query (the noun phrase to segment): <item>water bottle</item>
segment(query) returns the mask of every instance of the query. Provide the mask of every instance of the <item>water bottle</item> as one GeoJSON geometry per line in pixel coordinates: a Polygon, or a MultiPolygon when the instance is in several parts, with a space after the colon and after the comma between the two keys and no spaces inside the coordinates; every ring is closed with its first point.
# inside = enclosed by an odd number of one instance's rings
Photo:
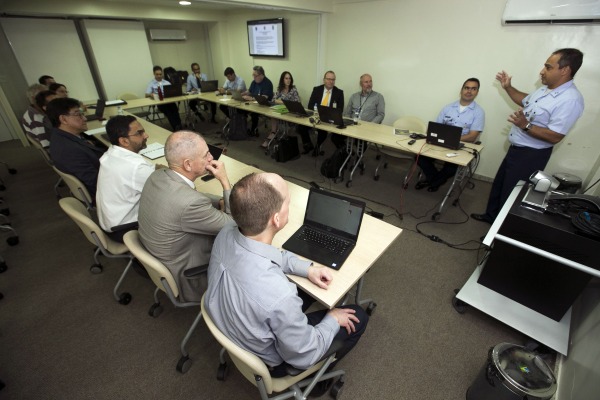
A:
{"type": "Polygon", "coordinates": [[[158,96],[160,101],[162,101],[164,99],[162,89],[160,85],[157,88],[158,96]]]}
{"type": "Polygon", "coordinates": [[[314,112],[314,115],[318,115],[318,110],[317,103],[315,103],[313,108],[314,112]]]}
{"type": "Polygon", "coordinates": [[[117,114],[120,115],[124,115],[123,110],[121,106],[118,106],[117,109],[117,114]]]}
{"type": "Polygon", "coordinates": [[[359,109],[355,109],[353,115],[353,121],[354,125],[358,125],[359,115],[359,109]]]}

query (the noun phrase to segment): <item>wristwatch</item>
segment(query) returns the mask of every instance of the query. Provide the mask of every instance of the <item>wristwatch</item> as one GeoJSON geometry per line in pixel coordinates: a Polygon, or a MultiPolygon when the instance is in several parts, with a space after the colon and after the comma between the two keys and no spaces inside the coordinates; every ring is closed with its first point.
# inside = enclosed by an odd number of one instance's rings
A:
{"type": "Polygon", "coordinates": [[[531,122],[528,122],[524,128],[522,128],[524,132],[525,131],[526,132],[530,130],[532,126],[531,122]]]}

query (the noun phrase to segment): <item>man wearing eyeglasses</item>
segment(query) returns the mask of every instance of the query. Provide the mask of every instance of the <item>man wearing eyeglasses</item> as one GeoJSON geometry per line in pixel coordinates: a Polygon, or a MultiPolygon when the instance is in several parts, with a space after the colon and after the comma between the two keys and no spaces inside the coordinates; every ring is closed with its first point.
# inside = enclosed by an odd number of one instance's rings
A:
{"type": "MultiPolygon", "coordinates": [[[[485,114],[483,110],[475,101],[475,99],[479,93],[480,83],[477,78],[469,78],[463,84],[460,93],[460,99],[444,107],[438,115],[436,122],[448,125],[458,126],[462,129],[461,142],[475,142],[483,130],[485,122],[485,114]]],[[[458,165],[444,161],[442,168],[438,170],[434,163],[434,159],[424,156],[419,156],[417,162],[421,168],[425,176],[425,180],[416,183],[415,189],[418,190],[428,187],[428,192],[436,192],[446,181],[454,176],[458,165]]]]}
{"type": "MultiPolygon", "coordinates": [[[[336,76],[333,71],[327,71],[324,76],[323,85],[314,87],[308,103],[308,107],[311,111],[318,105],[328,106],[328,107],[344,109],[344,97],[343,90],[339,89],[335,86],[336,76]]],[[[313,158],[320,154],[321,146],[325,141],[327,137],[327,132],[318,130],[317,144],[314,147],[310,138],[309,128],[304,126],[298,126],[298,132],[302,139],[304,150],[303,155],[312,152],[313,158]]],[[[332,134],[332,142],[338,147],[344,146],[344,137],[336,134],[332,134]]]]}
{"type": "Polygon", "coordinates": [[[107,148],[94,138],[83,133],[87,130],[87,120],[78,100],[66,97],[68,98],[57,98],[49,102],[46,108],[46,113],[52,125],[50,144],[50,155],[57,169],[65,173],[73,175],[83,183],[93,199],[95,198],[98,173],[100,165],[99,160],[107,148]]]}
{"type": "MultiPolygon", "coordinates": [[[[247,92],[243,93],[243,99],[250,101],[254,101],[258,95],[264,96],[270,101],[273,96],[273,84],[265,75],[263,67],[254,65],[252,74],[253,80],[247,92]]],[[[251,122],[250,135],[258,137],[259,135],[257,130],[258,124],[258,114],[254,113],[251,113],[251,122]]]]}
{"type": "MultiPolygon", "coordinates": [[[[98,218],[101,228],[114,240],[123,242],[123,235],[128,231],[137,228],[139,202],[143,186],[148,178],[155,170],[155,166],[138,153],[145,148],[148,137],[144,129],[134,116],[116,116],[110,119],[106,126],[107,135],[112,145],[100,159],[100,166],[97,185],[96,199],[98,218]]],[[[156,169],[161,165],[157,164],[156,169]]]]}
{"type": "Polygon", "coordinates": [[[214,238],[226,224],[232,221],[229,203],[231,186],[223,163],[213,158],[204,139],[197,133],[190,131],[179,131],[170,135],[165,144],[165,157],[169,167],[160,169],[152,173],[145,183],[141,194],[138,218],[140,239],[145,248],[167,267],[178,282],[180,289],[180,301],[199,301],[203,292],[200,279],[186,277],[186,271],[196,267],[200,267],[208,263],[214,238]],[[198,192],[193,181],[208,173],[212,174],[221,184],[223,191],[223,197],[198,192]]]}

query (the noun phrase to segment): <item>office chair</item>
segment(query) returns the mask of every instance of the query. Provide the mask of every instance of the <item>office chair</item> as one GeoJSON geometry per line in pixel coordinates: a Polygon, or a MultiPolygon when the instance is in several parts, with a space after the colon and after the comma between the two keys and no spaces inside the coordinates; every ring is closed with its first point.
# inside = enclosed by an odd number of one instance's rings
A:
{"type": "MultiPolygon", "coordinates": [[[[377,157],[380,161],[374,173],[374,180],[379,181],[379,170],[382,165],[387,169],[387,156],[398,158],[414,160],[414,156],[412,153],[408,153],[382,146],[377,146],[378,153],[377,157]]],[[[407,134],[411,132],[422,133],[426,132],[427,127],[424,121],[417,117],[413,116],[405,116],[396,120],[393,125],[395,129],[406,131],[407,134]]]]}
{"type": "MultiPolygon", "coordinates": [[[[142,111],[137,111],[135,112],[129,111],[132,115],[136,115],[135,116],[140,118],[144,118],[149,121],[150,121],[150,117],[151,113],[150,108],[154,106],[149,106],[148,110],[144,110],[144,108],[140,106],[141,110],[142,111]]],[[[138,99],[139,97],[132,93],[124,93],[120,95],[119,94],[118,99],[123,100],[125,101],[138,99]]]]}
{"type": "MultiPolygon", "coordinates": [[[[148,252],[139,239],[139,234],[137,230],[128,231],[124,236],[124,242],[134,257],[141,262],[156,286],[154,293],[154,303],[150,308],[149,315],[155,318],[159,316],[162,311],[162,307],[158,298],[158,295],[161,290],[165,292],[175,307],[187,307],[198,306],[200,302],[184,302],[179,299],[179,288],[175,279],[167,267],[161,262],[148,252]]],[[[180,345],[182,355],[176,366],[177,371],[181,373],[185,373],[191,368],[192,362],[186,349],[186,345],[195,329],[202,318],[202,312],[199,312],[183,339],[180,345]]],[[[207,265],[190,269],[185,272],[186,278],[195,278],[206,272],[207,265]]]]}
{"type": "MultiPolygon", "coordinates": [[[[206,311],[203,297],[201,303],[201,312],[211,333],[228,354],[241,374],[258,388],[262,400],[281,400],[291,398],[299,400],[307,398],[317,382],[336,377],[340,377],[330,390],[331,397],[337,399],[345,380],[345,371],[341,370],[326,372],[327,368],[335,359],[335,352],[328,354],[316,364],[303,371],[289,366],[287,376],[279,378],[272,378],[265,363],[257,356],[241,348],[220,331],[206,311]],[[268,397],[274,392],[279,394],[274,397],[268,397]]],[[[217,378],[224,381],[226,364],[222,353],[217,378]]],[[[332,344],[333,349],[337,344],[332,344]]]]}
{"type": "Polygon", "coordinates": [[[79,179],[74,176],[61,171],[53,165],[52,167],[55,171],[67,185],[72,195],[78,200],[84,204],[87,210],[91,212],[95,212],[95,208],[93,205],[93,200],[87,189],[83,183],[79,179]]]}
{"type": "MultiPolygon", "coordinates": [[[[29,135],[26,135],[27,139],[34,148],[39,151],[42,157],[47,164],[52,168],[54,164],[50,157],[50,156],[46,149],[42,146],[40,142],[33,138],[29,135]]],[[[59,187],[62,186],[63,181],[59,174],[58,182],[54,186],[54,191],[58,199],[62,198],[58,190],[59,187]]]]}
{"type": "Polygon", "coordinates": [[[100,253],[109,258],[119,258],[128,259],[128,262],[113,290],[113,296],[120,304],[125,305],[129,304],[132,298],[131,294],[126,292],[119,293],[120,287],[133,262],[133,257],[124,244],[116,242],[109,238],[105,233],[92,219],[88,211],[78,199],[71,197],[67,197],[59,200],[59,205],[63,210],[78,226],[88,241],[97,247],[94,253],[94,259],[95,263],[90,267],[90,271],[94,274],[102,273],[103,267],[97,258],[100,253]]]}

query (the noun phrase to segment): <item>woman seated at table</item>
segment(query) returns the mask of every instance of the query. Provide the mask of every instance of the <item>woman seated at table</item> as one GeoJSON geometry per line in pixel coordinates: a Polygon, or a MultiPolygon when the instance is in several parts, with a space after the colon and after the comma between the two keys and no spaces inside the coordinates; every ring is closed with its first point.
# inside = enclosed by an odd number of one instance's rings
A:
{"type": "MultiPolygon", "coordinates": [[[[283,104],[283,100],[297,101],[300,102],[300,98],[297,90],[293,83],[293,78],[290,72],[284,71],[280,77],[279,84],[276,92],[273,98],[273,102],[276,104],[283,104]]],[[[269,141],[273,139],[277,133],[278,125],[278,120],[272,117],[271,122],[271,132],[270,134],[261,146],[265,148],[268,146],[269,141]]]]}

